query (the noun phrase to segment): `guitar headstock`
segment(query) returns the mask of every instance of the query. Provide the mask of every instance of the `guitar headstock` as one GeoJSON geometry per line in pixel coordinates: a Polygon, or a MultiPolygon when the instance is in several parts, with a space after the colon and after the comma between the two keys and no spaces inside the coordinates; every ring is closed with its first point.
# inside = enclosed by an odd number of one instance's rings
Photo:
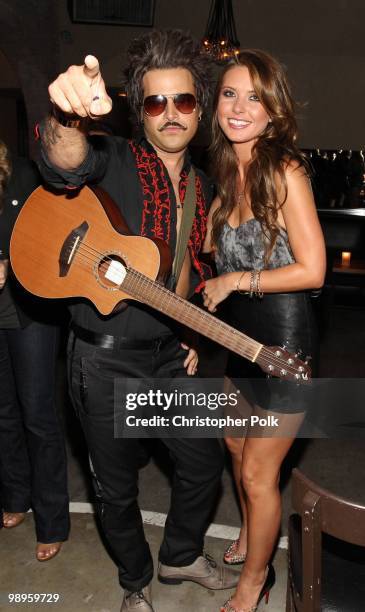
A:
{"type": "Polygon", "coordinates": [[[261,368],[265,372],[271,376],[290,381],[299,383],[308,382],[311,378],[311,369],[308,363],[308,357],[305,362],[298,357],[298,353],[296,354],[291,353],[282,347],[276,346],[269,347],[267,346],[263,346],[258,355],[255,361],[261,368]]]}

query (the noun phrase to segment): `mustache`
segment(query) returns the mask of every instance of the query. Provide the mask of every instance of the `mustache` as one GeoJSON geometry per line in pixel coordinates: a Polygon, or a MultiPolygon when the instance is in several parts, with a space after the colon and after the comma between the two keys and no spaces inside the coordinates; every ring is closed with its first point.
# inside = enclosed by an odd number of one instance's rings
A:
{"type": "Polygon", "coordinates": [[[158,129],[159,132],[161,132],[167,128],[172,127],[176,127],[180,128],[184,130],[187,130],[187,127],[182,124],[179,123],[174,121],[169,121],[159,128],[158,129]]]}

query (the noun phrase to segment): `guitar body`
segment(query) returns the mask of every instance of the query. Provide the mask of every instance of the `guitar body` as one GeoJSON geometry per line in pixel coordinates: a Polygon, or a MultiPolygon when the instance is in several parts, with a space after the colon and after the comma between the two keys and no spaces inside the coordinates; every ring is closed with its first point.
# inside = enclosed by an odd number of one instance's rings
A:
{"type": "Polygon", "coordinates": [[[93,190],[86,186],[77,193],[78,197],[50,192],[39,186],[30,196],[19,214],[11,240],[10,251],[13,271],[21,284],[28,290],[39,297],[52,298],[74,298],[85,297],[92,301],[100,312],[105,315],[111,313],[123,298],[134,299],[106,278],[105,274],[110,257],[136,269],[150,279],[163,281],[171,267],[171,258],[167,245],[162,241],[131,235],[119,211],[108,195],[99,188],[93,190]],[[77,246],[77,231],[82,239],[77,246]],[[68,236],[69,244],[65,243],[68,236]]]}

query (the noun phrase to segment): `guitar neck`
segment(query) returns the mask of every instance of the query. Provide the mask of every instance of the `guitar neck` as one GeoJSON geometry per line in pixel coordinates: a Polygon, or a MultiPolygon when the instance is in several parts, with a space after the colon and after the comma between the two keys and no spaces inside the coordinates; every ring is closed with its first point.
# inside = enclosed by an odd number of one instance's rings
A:
{"type": "Polygon", "coordinates": [[[251,361],[255,361],[263,345],[235,329],[169,290],[135,270],[129,268],[121,288],[133,297],[161,312],[192,329],[222,345],[234,352],[251,361]]]}

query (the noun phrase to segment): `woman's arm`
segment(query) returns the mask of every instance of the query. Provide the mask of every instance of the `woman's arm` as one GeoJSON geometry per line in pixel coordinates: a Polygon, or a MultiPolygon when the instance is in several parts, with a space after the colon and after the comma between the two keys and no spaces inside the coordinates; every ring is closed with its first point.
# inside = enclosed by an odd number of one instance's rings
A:
{"type": "MultiPolygon", "coordinates": [[[[315,205],[309,180],[303,168],[293,164],[289,164],[286,170],[287,188],[288,186],[287,198],[279,214],[279,222],[285,224],[290,245],[296,262],[273,270],[265,270],[260,273],[260,290],[264,293],[288,292],[319,288],[323,285],[326,268],[325,244],[315,205]]],[[[207,281],[205,291],[206,296],[204,304],[211,311],[234,290],[249,291],[250,287],[250,274],[246,273],[242,277],[242,272],[234,272],[223,275],[218,278],[207,281]]]]}
{"type": "Polygon", "coordinates": [[[212,224],[212,220],[214,212],[219,208],[220,204],[220,198],[217,196],[213,201],[211,206],[209,212],[207,220],[207,231],[204,243],[203,242],[202,253],[209,253],[213,251],[213,247],[211,238],[212,224]]]}

